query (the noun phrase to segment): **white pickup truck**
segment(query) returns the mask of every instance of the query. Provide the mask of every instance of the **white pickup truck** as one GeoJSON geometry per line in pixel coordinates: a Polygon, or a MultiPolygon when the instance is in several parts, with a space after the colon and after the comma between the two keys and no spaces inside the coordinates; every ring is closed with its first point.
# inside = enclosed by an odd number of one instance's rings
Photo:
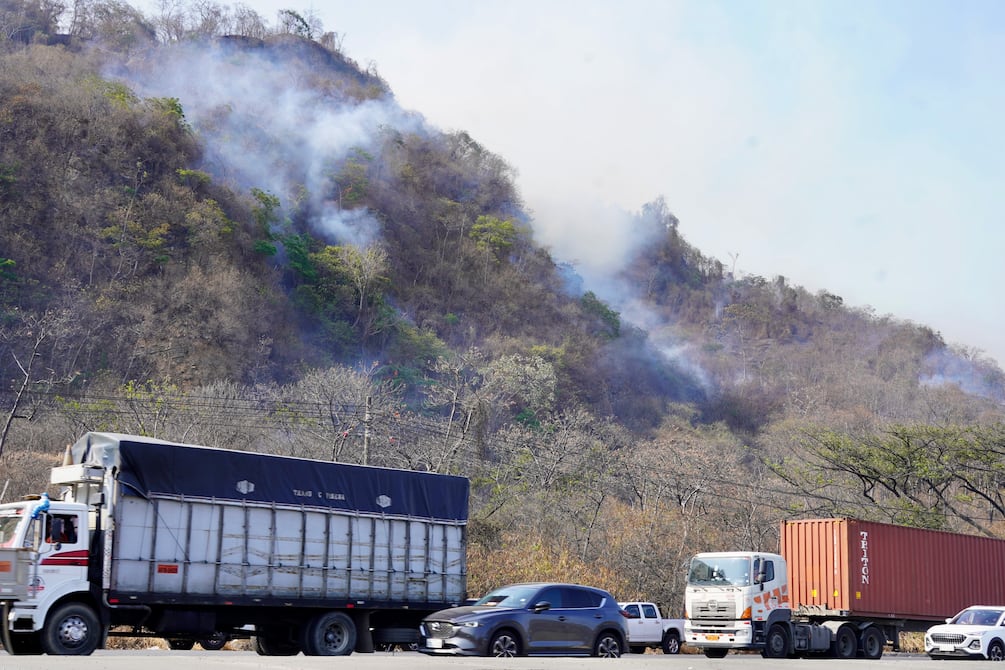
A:
{"type": "Polygon", "coordinates": [[[681,641],[684,637],[684,619],[668,619],[662,618],[659,609],[653,602],[622,602],[618,604],[630,615],[628,622],[628,647],[632,653],[644,653],[646,648],[661,648],[664,654],[676,654],[680,652],[681,641]]]}

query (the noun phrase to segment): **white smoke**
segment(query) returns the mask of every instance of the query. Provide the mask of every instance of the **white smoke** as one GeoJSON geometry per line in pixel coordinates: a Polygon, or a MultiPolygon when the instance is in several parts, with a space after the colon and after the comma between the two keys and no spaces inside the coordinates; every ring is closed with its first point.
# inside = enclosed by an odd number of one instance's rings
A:
{"type": "Polygon", "coordinates": [[[115,72],[140,98],[165,97],[178,99],[188,121],[204,147],[204,169],[222,184],[244,194],[254,187],[279,197],[285,210],[307,197],[312,211],[322,214],[310,223],[320,232],[334,236],[333,241],[364,245],[378,237],[377,220],[364,209],[343,209],[334,171],[351,154],[373,148],[381,130],[389,127],[406,133],[423,130],[421,116],[404,112],[390,96],[361,102],[330,86],[318,86],[303,66],[294,67],[270,59],[267,50],[235,47],[224,42],[189,43],[157,48],[151,61],[134,61],[115,72]]]}

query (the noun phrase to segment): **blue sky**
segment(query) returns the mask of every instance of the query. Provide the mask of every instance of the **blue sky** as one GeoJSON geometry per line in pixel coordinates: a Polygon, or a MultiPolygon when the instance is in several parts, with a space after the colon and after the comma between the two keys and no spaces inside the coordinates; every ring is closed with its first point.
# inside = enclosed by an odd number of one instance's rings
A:
{"type": "Polygon", "coordinates": [[[334,0],[302,5],[274,0],[245,0],[273,25],[280,7],[317,14],[327,30],[339,33],[343,52],[364,67],[374,65],[401,103],[444,130],[464,130],[516,168],[518,186],[535,219],[536,235],[561,260],[574,261],[588,273],[617,263],[629,237],[624,215],[663,195],[690,243],[743,275],[785,276],[792,284],[841,295],[847,305],[933,327],[950,343],[977,350],[1005,365],[1005,310],[999,294],[1005,286],[1003,178],[1005,174],[1005,77],[1005,1],[731,0],[467,0],[334,0]]]}

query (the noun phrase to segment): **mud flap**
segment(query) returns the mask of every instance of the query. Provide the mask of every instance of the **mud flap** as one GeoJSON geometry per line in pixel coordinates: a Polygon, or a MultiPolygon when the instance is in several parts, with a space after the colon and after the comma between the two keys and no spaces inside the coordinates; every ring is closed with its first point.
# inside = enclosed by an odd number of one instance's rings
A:
{"type": "Polygon", "coordinates": [[[354,651],[358,653],[375,653],[372,631],[370,627],[370,611],[358,611],[351,614],[357,630],[356,645],[354,651]]]}
{"type": "Polygon", "coordinates": [[[10,607],[10,601],[4,599],[2,607],[2,632],[0,632],[0,641],[2,641],[3,646],[7,653],[13,655],[12,648],[9,623],[10,607]]]}

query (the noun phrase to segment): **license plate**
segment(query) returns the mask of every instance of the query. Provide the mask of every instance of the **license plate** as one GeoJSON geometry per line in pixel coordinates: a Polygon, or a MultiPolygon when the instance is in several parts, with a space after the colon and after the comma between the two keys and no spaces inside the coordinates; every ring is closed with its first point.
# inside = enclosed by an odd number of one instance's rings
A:
{"type": "Polygon", "coordinates": [[[939,645],[938,647],[939,651],[946,652],[954,652],[957,648],[953,645],[939,645]]]}
{"type": "Polygon", "coordinates": [[[718,641],[720,636],[716,634],[705,635],[707,641],[718,641]]]}
{"type": "Polygon", "coordinates": [[[438,638],[427,638],[426,643],[426,648],[443,648],[443,641],[438,638]]]}

